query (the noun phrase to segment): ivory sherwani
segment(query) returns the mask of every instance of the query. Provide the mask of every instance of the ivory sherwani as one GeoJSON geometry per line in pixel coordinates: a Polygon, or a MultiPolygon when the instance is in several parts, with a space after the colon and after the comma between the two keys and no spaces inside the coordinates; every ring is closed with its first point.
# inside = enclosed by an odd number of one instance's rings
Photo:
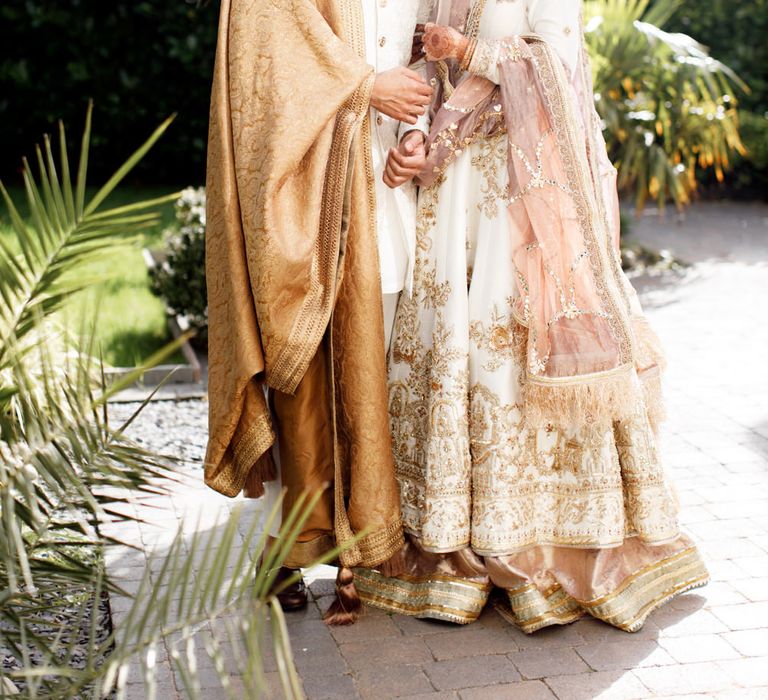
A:
{"type": "MultiPolygon", "coordinates": [[[[408,286],[411,278],[415,243],[416,189],[412,181],[394,190],[386,186],[382,179],[389,149],[395,148],[405,130],[411,128],[371,108],[370,113],[372,128],[372,157],[376,186],[376,221],[381,275],[382,293],[387,294],[398,293],[408,286]]],[[[419,12],[420,0],[362,0],[365,26],[366,46],[366,59],[377,73],[409,64],[415,26],[419,18],[424,21],[426,10],[419,12]]],[[[426,133],[426,118],[421,118],[416,126],[426,133]]]]}

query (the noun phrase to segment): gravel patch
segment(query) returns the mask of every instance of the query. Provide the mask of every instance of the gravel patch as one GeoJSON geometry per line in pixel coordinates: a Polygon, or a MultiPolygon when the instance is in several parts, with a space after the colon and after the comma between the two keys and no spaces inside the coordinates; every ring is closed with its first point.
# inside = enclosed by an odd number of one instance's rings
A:
{"type": "MultiPolygon", "coordinates": [[[[142,446],[157,453],[167,455],[183,462],[201,467],[207,441],[208,427],[207,421],[208,405],[207,400],[189,400],[185,401],[154,401],[149,403],[129,426],[126,432],[129,437],[142,446]]],[[[131,417],[141,405],[137,403],[117,403],[108,405],[109,424],[115,429],[131,417]]]]}
{"type": "MultiPolygon", "coordinates": [[[[106,642],[112,631],[108,594],[102,591],[96,607],[94,591],[88,588],[73,589],[63,596],[60,591],[40,593],[35,601],[42,609],[27,614],[22,610],[15,611],[25,616],[27,632],[46,639],[49,643],[58,636],[59,641],[54,659],[46,665],[68,663],[68,667],[80,670],[85,669],[89,659],[90,627],[95,608],[98,619],[95,638],[97,648],[106,642]]],[[[0,644],[0,656],[3,674],[21,670],[22,658],[5,644],[0,644]]],[[[28,644],[29,666],[39,666],[45,663],[39,648],[28,644]]],[[[53,685],[49,687],[50,691],[57,687],[62,691],[70,686],[66,680],[46,677],[53,685]]],[[[23,696],[31,690],[23,680],[14,679],[14,684],[23,696]]],[[[91,698],[91,688],[85,688],[82,693],[72,696],[77,700],[91,698]]],[[[3,637],[3,628],[8,629],[7,624],[0,622],[0,637],[3,637]]],[[[97,666],[103,661],[104,655],[96,659],[97,666]]]]}
{"type": "MultiPolygon", "coordinates": [[[[207,440],[207,401],[198,399],[183,401],[154,401],[147,404],[126,430],[126,435],[143,447],[179,461],[183,470],[201,468],[207,440]]],[[[94,613],[98,615],[97,640],[101,645],[112,632],[109,596],[104,592],[95,606],[93,593],[85,589],[74,589],[62,596],[61,591],[41,595],[40,603],[50,605],[50,609],[30,614],[29,631],[48,639],[59,633],[61,649],[71,649],[70,666],[79,669],[85,668],[90,628],[94,613]]],[[[140,403],[110,403],[108,407],[109,424],[117,429],[141,407],[140,403]]],[[[21,659],[8,645],[0,642],[0,670],[6,673],[21,669],[21,659]]],[[[38,666],[43,661],[39,652],[30,645],[29,650],[31,663],[38,666]]],[[[29,690],[23,682],[13,681],[22,694],[29,690]]],[[[86,689],[78,698],[90,697],[86,689]]],[[[3,635],[3,624],[0,622],[0,639],[3,635]]]]}

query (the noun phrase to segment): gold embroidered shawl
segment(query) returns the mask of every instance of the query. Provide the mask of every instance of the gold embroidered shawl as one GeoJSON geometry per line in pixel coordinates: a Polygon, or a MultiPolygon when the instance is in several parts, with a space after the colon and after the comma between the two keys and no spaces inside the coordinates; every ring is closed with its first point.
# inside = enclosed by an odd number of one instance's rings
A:
{"type": "Polygon", "coordinates": [[[335,378],[335,433],[337,437],[336,532],[338,542],[365,528],[372,533],[345,557],[352,564],[372,565],[389,557],[403,542],[387,418],[386,373],[384,355],[370,350],[384,345],[376,238],[368,110],[374,74],[364,59],[364,30],[361,3],[334,0],[223,0],[213,85],[208,157],[206,267],[209,309],[209,440],[205,463],[206,484],[231,497],[250,484],[269,477],[269,449],[275,439],[263,386],[293,394],[330,325],[333,330],[330,344],[335,378]]]}

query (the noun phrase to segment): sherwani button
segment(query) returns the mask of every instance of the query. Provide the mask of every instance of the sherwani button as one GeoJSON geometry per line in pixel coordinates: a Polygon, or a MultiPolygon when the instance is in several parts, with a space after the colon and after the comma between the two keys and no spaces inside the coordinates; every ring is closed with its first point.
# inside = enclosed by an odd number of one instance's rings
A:
{"type": "Polygon", "coordinates": [[[382,36],[379,40],[379,45],[380,47],[384,47],[386,43],[386,37],[384,37],[382,36]]]}
{"type": "Polygon", "coordinates": [[[376,119],[376,122],[379,126],[383,124],[383,119],[381,115],[378,115],[376,119]]]}

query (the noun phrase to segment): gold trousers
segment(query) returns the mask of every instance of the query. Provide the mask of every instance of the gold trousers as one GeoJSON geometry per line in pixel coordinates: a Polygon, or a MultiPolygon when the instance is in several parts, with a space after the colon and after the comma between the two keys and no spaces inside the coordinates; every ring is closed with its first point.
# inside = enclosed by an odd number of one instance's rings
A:
{"type": "MultiPolygon", "coordinates": [[[[270,402],[278,439],[280,473],[282,488],[286,491],[283,503],[283,519],[289,514],[303,493],[307,493],[310,497],[320,491],[322,495],[310,513],[286,562],[286,566],[295,567],[307,566],[334,546],[334,493],[333,428],[330,398],[330,385],[328,349],[325,340],[320,346],[294,396],[272,390],[270,402]]],[[[399,294],[383,295],[385,343],[389,343],[399,294]]],[[[272,535],[277,534],[273,527],[272,535]]]]}
{"type": "Polygon", "coordinates": [[[283,503],[283,519],[290,513],[304,492],[313,497],[318,491],[323,493],[310,513],[285,566],[296,567],[305,566],[333,547],[333,486],[334,472],[333,429],[330,400],[330,381],[326,345],[322,343],[310,364],[294,395],[273,391],[271,399],[274,422],[277,434],[282,485],[286,492],[283,503]]]}

